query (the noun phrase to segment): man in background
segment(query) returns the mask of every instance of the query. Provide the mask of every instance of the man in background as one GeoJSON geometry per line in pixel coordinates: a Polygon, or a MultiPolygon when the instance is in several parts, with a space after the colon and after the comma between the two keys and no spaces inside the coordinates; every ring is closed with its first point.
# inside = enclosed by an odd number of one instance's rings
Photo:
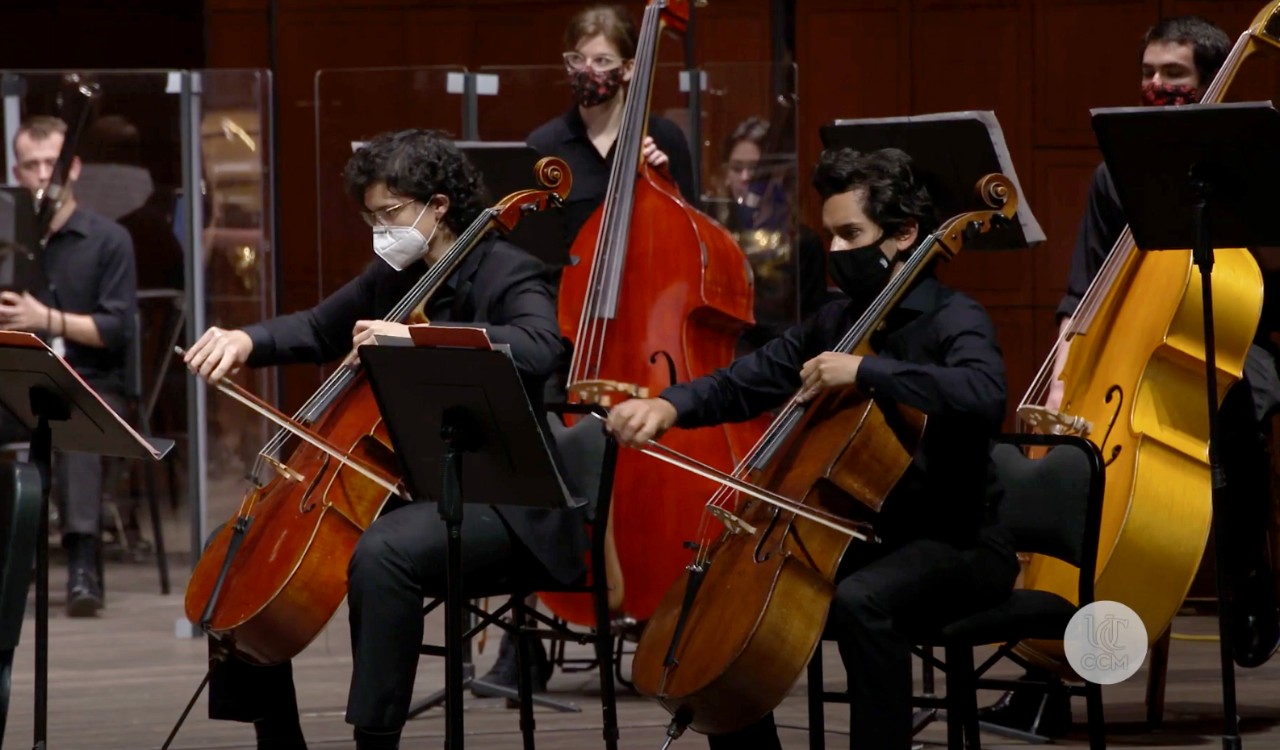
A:
{"type": "MultiPolygon", "coordinates": [[[[0,329],[32,332],[40,335],[117,413],[123,410],[126,366],[137,307],[134,247],[127,231],[117,223],[77,206],[73,188],[81,167],[75,159],[46,234],[47,242],[41,254],[47,285],[44,289],[0,291],[0,329]]],[[[54,461],[53,489],[62,509],[62,542],[69,560],[66,608],[70,617],[94,617],[102,606],[102,586],[97,574],[103,493],[103,467],[99,455],[70,452],[58,454],[54,461]]],[[[35,116],[23,122],[15,135],[13,176],[21,186],[35,192],[48,186],[66,138],[67,125],[55,117],[35,116]]],[[[21,429],[8,414],[0,414],[0,434],[7,438],[21,436],[21,429]]]]}

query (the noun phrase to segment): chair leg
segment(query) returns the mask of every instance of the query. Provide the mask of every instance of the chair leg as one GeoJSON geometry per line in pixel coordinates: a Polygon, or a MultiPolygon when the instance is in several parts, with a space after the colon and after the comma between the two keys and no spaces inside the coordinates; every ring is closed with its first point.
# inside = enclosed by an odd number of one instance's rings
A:
{"type": "Polygon", "coordinates": [[[1157,730],[1162,724],[1171,635],[1171,628],[1167,628],[1157,641],[1151,646],[1148,662],[1148,676],[1146,690],[1146,717],[1148,730],[1157,730]]]}
{"type": "Polygon", "coordinates": [[[603,737],[607,750],[616,750],[620,734],[618,726],[615,685],[612,660],[613,648],[613,636],[611,631],[606,588],[602,584],[593,593],[596,624],[593,640],[595,648],[595,655],[599,671],[602,707],[603,737]]]}
{"type": "Polygon", "coordinates": [[[156,557],[160,581],[161,593],[168,596],[171,590],[167,560],[164,541],[159,499],[156,490],[155,468],[150,461],[144,470],[145,491],[148,498],[148,511],[151,517],[153,540],[153,551],[156,557]]]}
{"type": "Polygon", "coordinates": [[[1105,750],[1106,746],[1105,733],[1106,729],[1101,688],[1099,683],[1086,682],[1085,688],[1086,696],[1087,722],[1089,741],[1091,750],[1105,750]]]}
{"type": "Polygon", "coordinates": [[[532,707],[533,703],[532,676],[534,665],[529,641],[531,637],[525,632],[526,620],[525,605],[522,596],[515,603],[512,609],[517,660],[519,707],[519,724],[525,750],[534,750],[534,732],[535,724],[532,707]]]}
{"type": "Polygon", "coordinates": [[[810,750],[825,750],[825,720],[823,695],[824,689],[823,662],[823,648],[820,640],[809,664],[807,672],[808,694],[809,744],[810,750]]]}
{"type": "Polygon", "coordinates": [[[946,668],[945,672],[948,746],[951,750],[981,750],[977,714],[977,700],[972,647],[962,644],[945,648],[946,668]]]}

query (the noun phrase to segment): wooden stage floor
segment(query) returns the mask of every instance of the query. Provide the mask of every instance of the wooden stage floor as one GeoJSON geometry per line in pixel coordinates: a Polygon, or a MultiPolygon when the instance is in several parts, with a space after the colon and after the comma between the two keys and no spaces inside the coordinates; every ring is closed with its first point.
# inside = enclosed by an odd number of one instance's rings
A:
{"type": "MultiPolygon", "coordinates": [[[[49,750],[93,750],[159,748],[205,671],[205,641],[175,637],[175,623],[182,615],[183,565],[175,565],[175,594],[160,596],[153,566],[120,563],[108,566],[109,601],[101,619],[71,621],[62,613],[65,569],[57,564],[52,571],[49,750]]],[[[1177,620],[1173,642],[1165,727],[1151,734],[1142,723],[1146,668],[1125,684],[1104,688],[1110,746],[1152,748],[1221,747],[1220,689],[1216,641],[1194,638],[1214,633],[1214,620],[1188,615],[1177,620]]],[[[303,726],[311,748],[352,748],[350,729],[343,720],[350,666],[345,608],[295,664],[303,726]]],[[[594,672],[554,675],[549,695],[579,705],[581,713],[560,713],[542,707],[536,711],[539,745],[564,750],[602,747],[594,672]]],[[[1280,657],[1257,669],[1237,671],[1244,748],[1280,748],[1280,657]]],[[[3,748],[31,748],[34,621],[29,613],[14,670],[12,703],[3,748]]],[[[506,709],[502,700],[468,697],[465,716],[469,749],[520,747],[516,712],[506,709]]],[[[173,744],[174,748],[254,748],[251,726],[209,721],[203,695],[173,744]]],[[[621,748],[659,749],[667,717],[663,709],[635,695],[623,694],[618,701],[622,727],[621,748]]],[[[780,708],[777,716],[786,748],[807,748],[804,684],[800,684],[780,708]]],[[[403,749],[443,746],[443,713],[437,708],[410,722],[404,734],[403,749]]],[[[417,693],[422,697],[442,686],[443,660],[426,657],[420,663],[417,693]]],[[[830,706],[827,712],[828,746],[845,748],[848,720],[842,706],[830,706]]],[[[916,737],[927,747],[945,747],[945,728],[937,722],[916,737]]],[[[829,686],[837,686],[844,676],[834,649],[825,649],[829,686]]],[[[496,633],[476,660],[480,673],[489,668],[497,649],[496,633]]],[[[985,748],[1014,748],[1026,745],[994,735],[983,735],[985,748]]],[[[674,749],[707,747],[702,737],[691,732],[675,743],[674,749]]],[[[1087,747],[1080,724],[1059,746],[1087,747]]],[[[428,622],[428,635],[438,643],[442,633],[439,618],[428,622]]],[[[1084,703],[1077,698],[1073,715],[1083,723],[1084,703]]]]}

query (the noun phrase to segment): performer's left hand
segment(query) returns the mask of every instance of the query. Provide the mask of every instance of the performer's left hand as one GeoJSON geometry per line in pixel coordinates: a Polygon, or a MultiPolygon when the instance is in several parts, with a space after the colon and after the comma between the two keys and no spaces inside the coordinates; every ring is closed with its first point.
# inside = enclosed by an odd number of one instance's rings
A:
{"type": "Polygon", "coordinates": [[[649,165],[655,167],[660,167],[668,164],[668,156],[658,148],[654,139],[650,136],[646,136],[642,143],[642,156],[649,165]]]}
{"type": "Polygon", "coordinates": [[[0,329],[33,332],[44,331],[50,322],[50,312],[46,306],[27,292],[4,291],[0,293],[0,329]]]}
{"type": "Polygon", "coordinates": [[[858,369],[863,358],[859,355],[844,354],[832,352],[825,352],[804,363],[800,373],[802,382],[797,399],[800,403],[807,402],[819,394],[823,389],[852,385],[856,383],[858,369]]]}
{"type": "Polygon", "coordinates": [[[368,344],[374,344],[374,334],[401,337],[406,337],[410,335],[407,325],[383,320],[362,320],[357,322],[353,330],[353,348],[368,344]]]}

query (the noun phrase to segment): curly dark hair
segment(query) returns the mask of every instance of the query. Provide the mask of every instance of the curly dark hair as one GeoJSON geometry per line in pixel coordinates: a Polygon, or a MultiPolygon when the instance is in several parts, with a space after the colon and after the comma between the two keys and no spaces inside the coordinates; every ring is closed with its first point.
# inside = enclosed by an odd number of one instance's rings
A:
{"type": "Polygon", "coordinates": [[[865,190],[863,209],[868,218],[890,234],[898,232],[912,219],[918,226],[918,242],[938,227],[938,222],[932,200],[926,188],[916,179],[911,167],[912,159],[904,152],[893,147],[865,153],[848,148],[823,150],[811,181],[824,202],[834,195],[860,189],[865,190]]]}
{"type": "Polygon", "coordinates": [[[1162,19],[1145,33],[1139,55],[1140,60],[1149,45],[1156,41],[1192,45],[1194,61],[1199,76],[1201,89],[1208,88],[1229,55],[1232,45],[1230,38],[1222,29],[1199,16],[1187,15],[1162,19]]]}
{"type": "Polygon", "coordinates": [[[456,236],[469,227],[486,207],[486,191],[480,174],[446,134],[440,131],[421,129],[407,129],[378,135],[354,153],[344,169],[343,178],[348,194],[363,207],[366,189],[378,182],[384,182],[391,193],[426,202],[436,195],[446,195],[450,203],[443,221],[456,236]]]}

